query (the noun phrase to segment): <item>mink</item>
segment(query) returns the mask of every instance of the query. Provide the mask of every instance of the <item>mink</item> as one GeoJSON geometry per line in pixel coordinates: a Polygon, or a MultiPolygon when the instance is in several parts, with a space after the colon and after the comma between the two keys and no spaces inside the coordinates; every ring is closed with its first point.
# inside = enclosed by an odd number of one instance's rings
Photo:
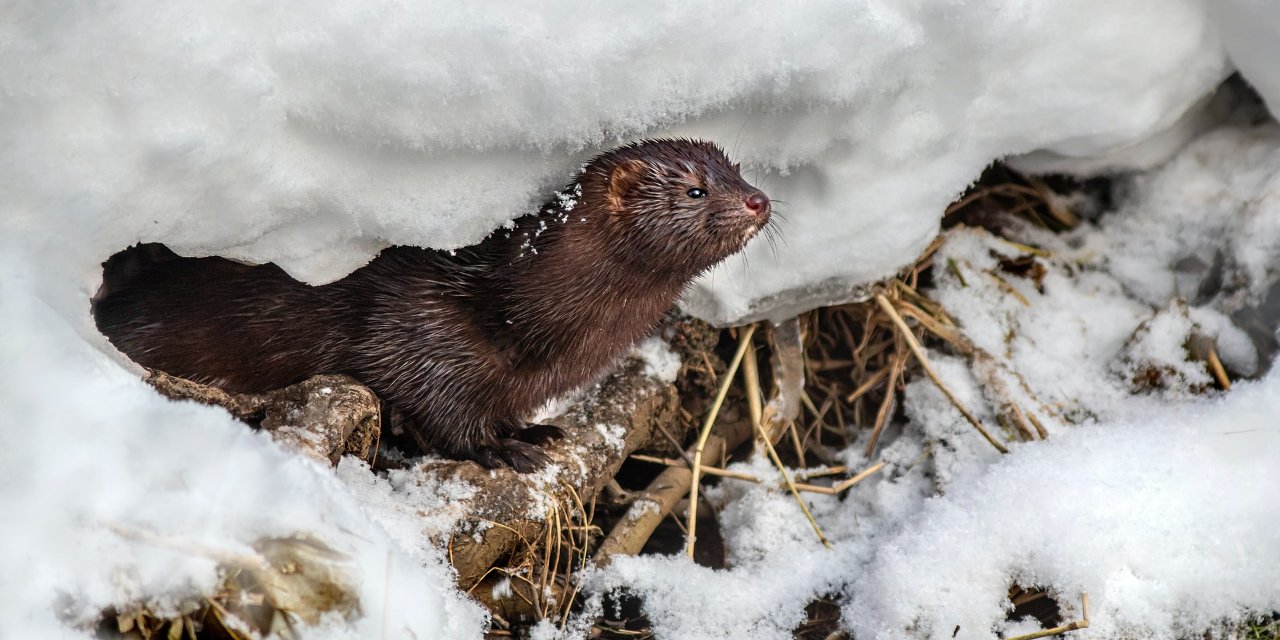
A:
{"type": "Polygon", "coordinates": [[[275,264],[247,265],[222,258],[184,258],[157,244],[137,245],[104,263],[104,284],[92,306],[97,326],[121,352],[143,366],[236,392],[260,392],[290,385],[320,373],[345,373],[367,385],[403,419],[405,429],[418,449],[529,473],[549,460],[541,445],[564,434],[555,427],[526,422],[547,401],[591,383],[655,328],[693,278],[739,250],[771,220],[770,198],[744,180],[738,167],[712,142],[682,139],[654,139],[630,144],[595,157],[536,213],[522,216],[476,245],[452,252],[407,246],[393,246],[341,280],[318,287],[297,282],[275,264]]]}

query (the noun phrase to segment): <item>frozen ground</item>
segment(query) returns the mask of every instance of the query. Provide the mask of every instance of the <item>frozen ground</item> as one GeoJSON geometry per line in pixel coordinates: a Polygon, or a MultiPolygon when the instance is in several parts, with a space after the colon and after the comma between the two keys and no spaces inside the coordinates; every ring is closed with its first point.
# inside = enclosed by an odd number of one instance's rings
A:
{"type": "MultiPolygon", "coordinates": [[[[146,2],[109,4],[26,3],[6,8],[0,29],[0,467],[0,625],[17,637],[85,637],[79,626],[106,606],[148,598],[167,603],[214,586],[214,557],[247,553],[257,539],[305,532],[352,556],[363,612],[350,626],[329,621],[313,637],[481,636],[482,611],[455,590],[440,552],[423,535],[450,527],[449,501],[466,487],[422,487],[345,463],[335,474],[283,453],[216,410],[163,401],[135,377],[93,329],[87,310],[103,258],[136,241],[164,241],[182,252],[275,261],[312,283],[340,277],[389,242],[459,247],[527,209],[593,151],[633,137],[671,133],[718,139],[786,206],[788,244],[776,261],[759,247],[701,281],[686,305],[712,321],[780,314],[835,299],[912,261],[936,231],[938,213],[992,158],[1022,153],[1039,166],[1154,166],[1214,118],[1197,110],[1235,63],[1277,107],[1280,97],[1268,29],[1280,12],[1261,0],[1082,2],[822,2],[778,13],[693,2],[606,8],[590,3],[514,8],[507,3],[456,5],[146,2]]],[[[1068,601],[1086,589],[1095,603],[1092,638],[1134,629],[1161,638],[1219,617],[1277,609],[1277,511],[1265,488],[1277,486],[1280,377],[1244,384],[1224,399],[1192,397],[1184,388],[1134,397],[1123,386],[1127,335],[1199,276],[1172,266],[1225,253],[1247,296],[1274,282],[1280,222],[1278,134],[1269,128],[1214,131],[1165,168],[1137,181],[1117,216],[1056,243],[1045,294],[1026,288],[1027,309],[942,279],[937,294],[982,344],[1018,365],[1044,396],[1095,420],[997,460],[925,383],[908,389],[909,422],[882,452],[892,468],[844,502],[814,501],[837,550],[821,551],[785,497],[729,483],[720,491],[734,567],[718,574],[667,558],[625,561],[595,578],[596,589],[625,582],[650,595],[650,612],[665,637],[784,637],[814,594],[845,593],[845,621],[859,638],[917,636],[984,638],[1003,623],[999,600],[1011,578],[1053,587],[1068,601]]],[[[1178,340],[1194,319],[1241,368],[1252,354],[1222,317],[1239,300],[1211,297],[1193,302],[1188,322],[1171,315],[1140,353],[1176,368],[1187,388],[1204,373],[1179,359],[1178,340]]],[[[959,235],[947,251],[980,272],[988,240],[959,235]]],[[[940,358],[943,373],[965,390],[965,368],[940,358]]]]}

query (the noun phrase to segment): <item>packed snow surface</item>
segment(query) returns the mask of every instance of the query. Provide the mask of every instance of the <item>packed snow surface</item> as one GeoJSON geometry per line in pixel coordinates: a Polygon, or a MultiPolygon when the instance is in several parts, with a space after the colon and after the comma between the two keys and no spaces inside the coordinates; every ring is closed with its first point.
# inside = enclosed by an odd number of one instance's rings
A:
{"type": "MultiPolygon", "coordinates": [[[[410,473],[376,474],[347,460],[334,472],[286,453],[217,410],[164,400],[144,385],[94,329],[87,309],[106,257],[138,241],[162,241],[181,253],[274,262],[313,284],[342,277],[390,243],[459,248],[534,207],[590,155],[629,139],[665,135],[700,135],[722,143],[787,216],[778,256],[757,244],[697,282],[684,305],[715,323],[784,315],[838,299],[912,261],[936,233],[939,212],[990,160],[1012,153],[1059,167],[1154,167],[1206,125],[1210,94],[1235,63],[1276,109],[1280,96],[1268,28],[1280,13],[1260,0],[819,2],[776,8],[688,1],[607,6],[589,3],[222,2],[126,0],[114,3],[17,3],[0,20],[0,504],[0,622],[18,637],[82,637],[101,610],[143,602],[170,607],[217,586],[216,558],[248,554],[257,540],[307,534],[352,559],[361,611],[351,622],[328,621],[308,636],[480,638],[487,618],[463,593],[430,538],[451,528],[468,487],[420,484],[410,473]]],[[[845,500],[814,499],[814,509],[837,549],[823,551],[782,493],[727,482],[716,491],[734,567],[717,573],[674,559],[625,559],[595,579],[596,592],[620,583],[642,591],[656,626],[666,637],[786,637],[814,595],[844,594],[846,624],[861,637],[937,636],[987,637],[1003,624],[1002,592],[1013,579],[1051,586],[1067,604],[1086,589],[1095,603],[1093,638],[1133,627],[1160,638],[1220,616],[1276,609],[1276,547],[1262,536],[1280,521],[1263,488],[1276,486],[1277,375],[1240,386],[1224,399],[1195,399],[1188,383],[1134,397],[1121,374],[1131,362],[1170,364],[1186,381],[1204,381],[1175,348],[1183,331],[1214,335],[1229,367],[1266,366],[1228,317],[1275,281],[1280,160],[1275,130],[1222,129],[1137,183],[1115,217],[1057,246],[1044,293],[1014,281],[1036,306],[1021,310],[977,276],[972,290],[941,278],[936,293],[981,344],[1019,369],[1038,392],[1090,427],[1051,425],[1052,437],[998,460],[925,382],[908,387],[905,422],[879,454],[892,465],[845,500]],[[1205,288],[1195,260],[1238,276],[1240,297],[1186,295],[1205,288]],[[1163,310],[1162,333],[1124,350],[1134,330],[1163,310]],[[1168,309],[1173,294],[1188,298],[1187,319],[1168,309]]],[[[993,239],[956,234],[946,250],[977,271],[988,269],[993,239]]],[[[984,397],[964,362],[938,356],[938,368],[977,411],[984,397]]],[[[649,348],[655,370],[665,370],[665,351],[649,348]]]]}
{"type": "Polygon", "coordinates": [[[936,232],[939,211],[994,158],[1039,150],[1068,159],[1121,152],[1176,126],[1231,70],[1201,0],[900,2],[824,1],[787,8],[685,1],[607,6],[591,2],[507,3],[296,2],[128,1],[119,3],[20,3],[0,25],[5,127],[0,133],[6,207],[39,251],[57,252],[66,278],[86,292],[95,287],[103,258],[137,241],[162,241],[181,253],[275,262],[297,277],[317,284],[349,273],[389,243],[454,248],[476,242],[569,181],[573,168],[595,152],[637,137],[692,134],[720,142],[789,217],[777,259],[760,242],[701,280],[685,303],[692,312],[717,323],[790,313],[851,295],[851,287],[880,278],[911,262],[936,232]]]}

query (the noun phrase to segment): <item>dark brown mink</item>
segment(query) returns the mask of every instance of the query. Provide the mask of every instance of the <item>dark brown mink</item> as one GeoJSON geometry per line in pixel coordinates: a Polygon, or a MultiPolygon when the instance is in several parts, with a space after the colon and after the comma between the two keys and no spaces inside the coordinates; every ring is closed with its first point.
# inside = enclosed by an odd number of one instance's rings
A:
{"type": "Polygon", "coordinates": [[[583,166],[576,179],[540,209],[471,247],[451,252],[403,246],[387,248],[365,266],[334,283],[315,287],[300,283],[273,264],[249,266],[221,258],[181,258],[160,245],[139,245],[114,256],[104,266],[104,285],[93,305],[97,325],[118,349],[143,366],[236,392],[259,392],[283,387],[321,373],[345,373],[363,382],[390,405],[417,446],[476,461],[489,468],[509,466],[523,473],[539,468],[548,460],[539,445],[562,434],[557,428],[525,422],[544,402],[593,382],[638,341],[650,333],[693,278],[738,250],[770,221],[770,199],[745,181],[720,148],[706,141],[661,139],[639,142],[604,153],[583,166]]]}

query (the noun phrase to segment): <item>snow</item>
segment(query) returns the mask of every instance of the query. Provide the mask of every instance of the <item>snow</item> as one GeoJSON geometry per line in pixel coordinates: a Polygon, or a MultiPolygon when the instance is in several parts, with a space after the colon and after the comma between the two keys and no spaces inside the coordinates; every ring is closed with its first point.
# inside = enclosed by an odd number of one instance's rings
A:
{"type": "Polygon", "coordinates": [[[1200,0],[1041,2],[981,0],[961,4],[824,1],[776,12],[767,4],[730,10],[706,0],[604,8],[590,2],[407,4],[386,0],[327,4],[132,0],[111,5],[28,3],[0,26],[6,111],[0,166],[10,185],[5,201],[36,249],[63,254],[66,279],[87,292],[96,286],[102,259],[137,241],[162,241],[181,253],[275,262],[300,279],[319,284],[345,275],[390,242],[450,249],[472,243],[553,193],[590,154],[634,137],[700,135],[724,144],[789,215],[777,260],[761,242],[700,281],[685,301],[690,312],[721,324],[788,313],[854,295],[851,286],[876,280],[909,263],[935,234],[938,213],[994,157],[1044,150],[1073,159],[1130,147],[1173,127],[1231,71],[1200,0]]]}
{"type": "Polygon", "coordinates": [[[858,638],[899,638],[906,627],[917,629],[917,637],[949,637],[956,624],[968,638],[987,637],[1005,616],[1004,595],[1011,583],[1051,586],[1063,602],[1067,619],[1079,618],[1079,593],[1088,592],[1091,604],[1091,637],[1186,637],[1223,617],[1272,610],[1280,603],[1280,589],[1274,580],[1280,559],[1271,542],[1280,507],[1265,488],[1280,480],[1280,431],[1273,418],[1280,409],[1280,376],[1240,388],[1225,399],[1170,407],[1138,422],[1075,429],[1033,446],[1025,446],[969,481],[949,485],[945,498],[931,499],[886,538],[878,541],[873,558],[858,571],[844,618],[858,638]]]}
{"type": "Polygon", "coordinates": [[[1108,268],[1141,300],[1153,305],[1176,295],[1195,301],[1222,297],[1215,291],[1201,291],[1215,261],[1222,261],[1222,280],[1241,283],[1241,300],[1219,301],[1230,311],[1235,311],[1244,300],[1259,298],[1280,270],[1280,219],[1273,213],[1280,203],[1280,129],[1274,126],[1252,127],[1218,128],[1199,139],[1159,171],[1132,180],[1132,202],[1140,203],[1121,210],[1109,226],[1115,233],[1095,235],[1083,249],[1107,257],[1108,268]],[[1168,265],[1189,264],[1200,268],[1179,269],[1169,273],[1168,265]]]}
{"type": "Polygon", "coordinates": [[[1137,327],[1112,364],[1112,371],[1138,389],[1150,385],[1181,392],[1194,392],[1210,388],[1213,382],[1206,364],[1189,358],[1188,346],[1199,328],[1191,319],[1187,307],[1179,301],[1156,313],[1137,327]]]}
{"type": "Polygon", "coordinates": [[[640,342],[633,351],[633,355],[640,358],[645,364],[644,373],[657,379],[669,383],[675,381],[682,364],[680,357],[672,350],[667,342],[658,336],[652,336],[640,342]]]}
{"type": "MultiPolygon", "coordinates": [[[[641,136],[698,135],[721,142],[787,216],[777,257],[758,242],[692,286],[684,308],[718,324],[780,316],[857,295],[857,288],[909,264],[936,234],[939,213],[993,158],[1021,154],[1022,165],[1072,170],[1161,167],[1134,178],[1117,213],[1053,245],[1043,293],[1021,278],[1007,278],[1032,304],[1021,306],[980,273],[998,268],[989,251],[1017,252],[977,233],[953,233],[944,251],[973,275],[967,288],[941,274],[935,292],[978,344],[1020,372],[1045,401],[1091,426],[1073,429],[1048,419],[1051,438],[998,458],[924,380],[907,387],[906,416],[878,452],[890,466],[844,499],[813,497],[813,510],[837,549],[823,551],[786,494],[728,480],[717,491],[733,568],[715,573],[677,558],[620,559],[592,580],[596,601],[561,634],[540,625],[538,638],[582,636],[605,588],[624,584],[648,597],[646,607],[663,637],[787,637],[809,600],[829,592],[846,595],[845,623],[861,637],[946,636],[960,622],[964,637],[987,637],[1002,624],[1001,597],[1012,578],[1054,587],[1068,603],[1084,589],[1095,602],[1093,638],[1133,628],[1159,638],[1243,611],[1280,608],[1272,533],[1280,519],[1265,497],[1276,482],[1277,373],[1219,399],[1193,396],[1189,384],[1135,396],[1117,369],[1132,332],[1178,295],[1187,298],[1189,324],[1170,314],[1143,354],[1192,375],[1177,338],[1199,326],[1238,373],[1267,365],[1230,318],[1274,285],[1280,248],[1280,135],[1274,127],[1229,127],[1198,136],[1220,119],[1224,99],[1210,95],[1235,64],[1276,109],[1280,91],[1270,35],[1280,12],[1259,0],[813,2],[777,13],[769,4],[733,8],[706,1],[607,5],[560,3],[237,2],[127,0],[111,4],[19,3],[0,27],[0,497],[0,619],[15,637],[89,637],[83,628],[106,607],[142,602],[169,607],[214,588],[218,557],[249,554],[257,540],[306,534],[352,558],[361,614],[309,629],[306,637],[481,637],[488,619],[458,590],[434,537],[452,532],[469,489],[399,471],[380,476],[347,459],[334,471],[287,453],[218,410],[160,399],[94,329],[87,310],[105,257],[138,241],[162,241],[181,253],[273,262],[312,284],[340,278],[390,243],[457,249],[534,207],[595,152],[641,136]],[[1234,287],[1216,292],[1206,285],[1218,262],[1234,287]]],[[[936,355],[939,372],[989,422],[982,382],[963,361],[936,355]]],[[[670,371],[669,353],[646,346],[655,372],[670,371]]],[[[857,446],[844,454],[851,466],[867,465],[857,446]]]]}
{"type": "Polygon", "coordinates": [[[369,519],[378,504],[345,486],[330,470],[273,445],[267,437],[231,421],[224,411],[185,402],[162,401],[139,380],[79,337],[55,310],[21,286],[34,280],[31,263],[10,258],[18,253],[8,245],[0,255],[1,282],[0,333],[0,398],[4,427],[0,434],[0,500],[6,517],[0,519],[0,619],[13,637],[91,637],[77,626],[94,621],[106,607],[151,601],[160,609],[217,587],[216,558],[248,554],[256,540],[307,534],[348,557],[360,573],[355,579],[361,608],[374,614],[353,619],[344,632],[373,637],[410,629],[442,629],[452,638],[480,637],[487,615],[452,587],[452,575],[440,550],[369,519]]]}
{"type": "MultiPolygon", "coordinates": [[[[1203,251],[1222,252],[1225,265],[1241,265],[1234,288],[1264,292],[1280,278],[1280,251],[1269,250],[1280,237],[1280,203],[1269,175],[1280,174],[1280,127],[1232,125],[1207,133],[1155,171],[1132,178],[1116,211],[1063,236],[1025,228],[1016,239],[1039,246],[1042,282],[1000,271],[1000,259],[1027,256],[1023,248],[976,228],[949,231],[934,264],[956,263],[957,270],[935,269],[931,295],[996,364],[973,367],[963,357],[932,353],[934,368],[962,402],[992,428],[993,378],[1027,411],[1039,414],[1051,434],[1044,442],[1015,443],[1004,457],[988,445],[930,381],[922,377],[908,384],[902,401],[906,420],[889,428],[877,454],[887,467],[851,490],[845,500],[806,494],[806,501],[835,549],[823,550],[790,494],[772,487],[729,479],[705,493],[717,503],[729,568],[717,572],[677,558],[621,558],[592,576],[589,592],[599,597],[621,588],[641,597],[657,637],[788,639],[809,601],[833,594],[843,598],[843,624],[857,639],[953,638],[983,639],[1033,630],[1030,624],[1006,622],[1011,584],[1049,588],[1070,620],[1078,618],[1081,593],[1090,595],[1091,628],[1073,638],[1190,638],[1225,621],[1280,610],[1280,553],[1272,542],[1280,511],[1268,488],[1280,480],[1280,369],[1222,395],[1185,345],[1195,331],[1216,338],[1228,366],[1251,372],[1260,366],[1253,344],[1224,312],[1248,296],[1224,290],[1191,306],[1170,286],[1183,256],[1203,251]],[[1133,388],[1131,376],[1138,363],[1167,370],[1159,388],[1133,388]],[[1015,373],[1038,395],[1035,400],[1022,391],[1015,373]],[[1057,414],[1084,424],[1067,427],[1057,414]],[[1028,303],[1003,291],[1012,286],[1028,303]]],[[[734,468],[762,478],[778,477],[767,461],[759,458],[734,468]]],[[[843,456],[853,470],[871,465],[857,442],[843,456]]]]}
{"type": "Polygon", "coordinates": [[[847,594],[843,621],[857,638],[951,638],[957,624],[962,638],[991,638],[1004,624],[1010,584],[1052,586],[1068,619],[1077,619],[1080,592],[1090,594],[1091,630],[1084,638],[1136,637],[1170,639],[1209,627],[1221,617],[1273,610],[1280,602],[1280,587],[1274,580],[1280,561],[1273,540],[1280,507],[1268,491],[1280,478],[1280,429],[1273,418],[1280,409],[1280,375],[1258,383],[1244,386],[1222,401],[1211,400],[1170,407],[1140,423],[1094,425],[1056,434],[1045,442],[1021,446],[995,463],[981,462],[981,473],[949,483],[943,496],[919,498],[919,471],[899,461],[894,471],[867,481],[844,503],[824,496],[809,498],[812,509],[836,548],[823,551],[789,494],[729,480],[721,498],[729,501],[720,521],[733,532],[727,538],[732,570],[719,571],[693,566],[680,557],[618,559],[598,579],[643,595],[658,638],[789,638],[810,599],[829,593],[847,594]]]}
{"type": "Polygon", "coordinates": [[[1272,52],[1273,36],[1280,28],[1280,7],[1265,0],[1217,0],[1206,3],[1224,46],[1233,64],[1265,98],[1273,114],[1280,114],[1280,71],[1272,63],[1274,56],[1272,52]]]}

